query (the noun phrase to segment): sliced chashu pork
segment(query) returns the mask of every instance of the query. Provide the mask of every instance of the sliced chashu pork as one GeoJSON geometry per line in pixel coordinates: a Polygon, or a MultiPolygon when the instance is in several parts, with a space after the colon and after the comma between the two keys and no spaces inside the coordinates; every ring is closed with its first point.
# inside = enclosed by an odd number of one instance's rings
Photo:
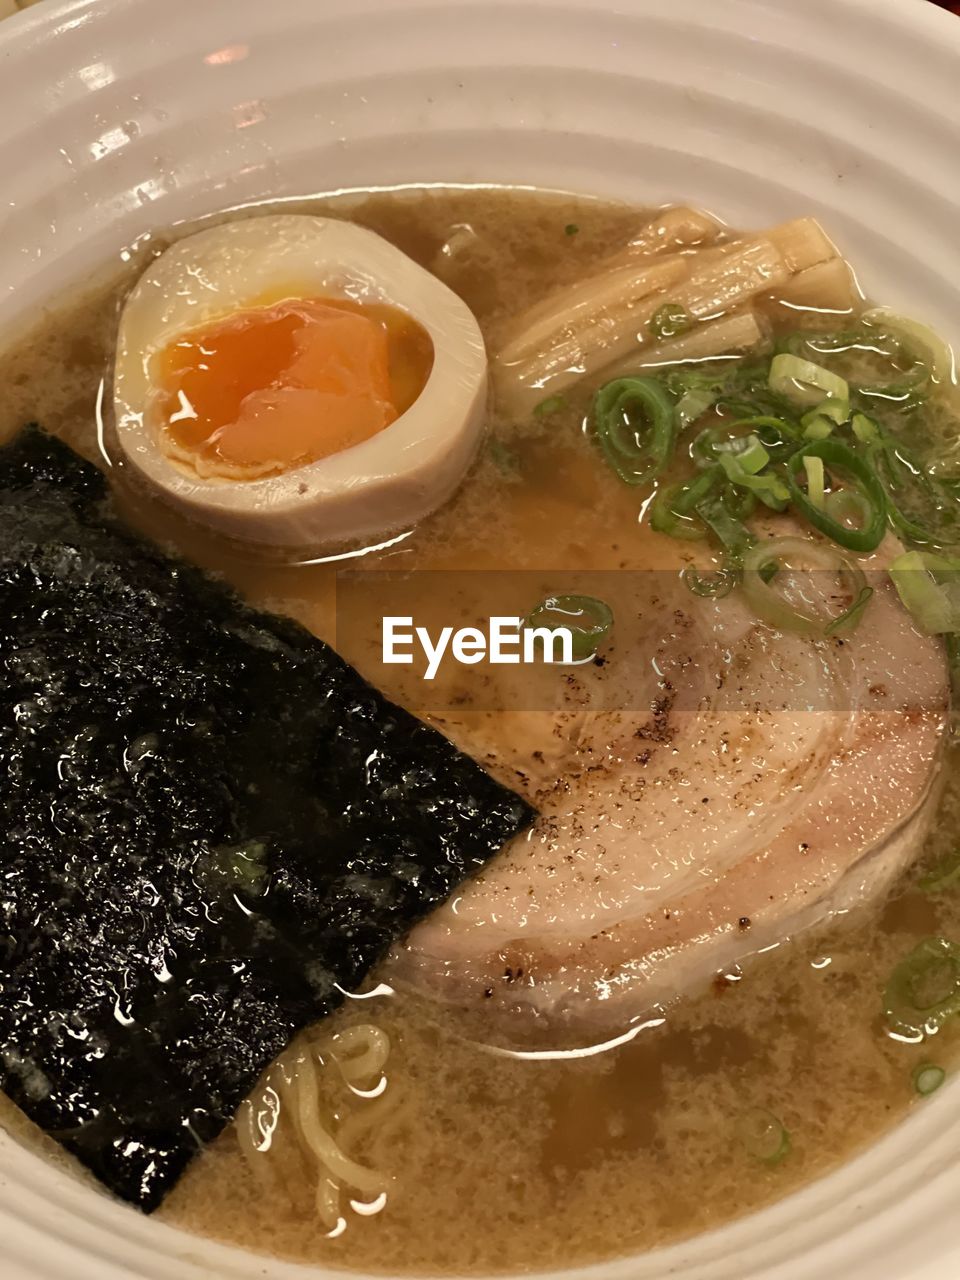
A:
{"type": "MultiPolygon", "coordinates": [[[[942,645],[916,631],[882,568],[900,549],[891,538],[869,564],[875,592],[860,629],[842,638],[816,640],[776,632],[758,621],[738,592],[719,602],[692,598],[675,574],[632,575],[641,629],[623,645],[625,602],[618,601],[617,645],[606,664],[564,681],[555,706],[486,713],[446,722],[447,731],[530,796],[542,816],[454,899],[417,928],[393,961],[394,977],[445,1001],[493,1010],[526,1011],[550,1022],[620,1026],[754,953],[881,890],[916,851],[931,813],[948,712],[948,681],[942,645]]],[[[524,707],[519,685],[503,706],[524,707]]]]}

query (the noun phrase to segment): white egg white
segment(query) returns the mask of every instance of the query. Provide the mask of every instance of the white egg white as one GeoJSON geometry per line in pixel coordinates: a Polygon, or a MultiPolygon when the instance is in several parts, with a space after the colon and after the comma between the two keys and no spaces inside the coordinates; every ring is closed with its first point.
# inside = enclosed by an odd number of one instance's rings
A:
{"type": "Polygon", "coordinates": [[[486,398],[487,364],[482,335],[471,311],[456,294],[382,237],[347,221],[304,215],[267,215],[236,221],[201,231],[174,244],[152,263],[128,296],[120,321],[114,381],[115,426],[123,456],[155,492],[186,514],[231,537],[277,546],[304,547],[366,539],[409,527],[448,499],[472,462],[481,436],[486,398]],[[407,312],[428,332],[434,347],[434,364],[423,391],[412,406],[379,434],[342,452],[280,474],[248,481],[205,475],[171,456],[150,406],[157,389],[150,378],[153,357],[182,335],[259,304],[268,296],[272,299],[336,297],[391,305],[407,312]]]}

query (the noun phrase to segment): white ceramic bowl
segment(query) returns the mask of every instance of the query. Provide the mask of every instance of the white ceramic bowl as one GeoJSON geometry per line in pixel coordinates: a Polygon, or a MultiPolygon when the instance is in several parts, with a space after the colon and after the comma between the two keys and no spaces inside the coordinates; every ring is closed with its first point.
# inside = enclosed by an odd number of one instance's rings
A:
{"type": "MultiPolygon", "coordinates": [[[[681,198],[713,209],[735,224],[756,225],[807,210],[819,215],[859,266],[869,294],[918,314],[960,340],[960,21],[918,0],[70,0],[45,3],[0,26],[0,332],[14,328],[140,235],[229,205],[325,190],[425,182],[530,184],[655,203],[681,198]]],[[[960,1154],[952,1134],[960,1117],[960,1085],[946,1088],[885,1140],[837,1173],[748,1220],[667,1251],[577,1273],[592,1280],[946,1280],[960,1273],[954,1209],[960,1190],[960,1154]]],[[[0,1141],[0,1274],[5,1279],[105,1280],[320,1275],[188,1238],[80,1186],[2,1137],[0,1141]]]]}

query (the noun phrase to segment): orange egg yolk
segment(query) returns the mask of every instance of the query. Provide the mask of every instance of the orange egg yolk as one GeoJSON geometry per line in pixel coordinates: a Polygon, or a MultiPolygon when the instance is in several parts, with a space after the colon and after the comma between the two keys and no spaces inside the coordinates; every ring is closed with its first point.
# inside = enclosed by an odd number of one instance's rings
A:
{"type": "Polygon", "coordinates": [[[291,470],[350,448],[378,434],[411,406],[423,389],[433,365],[433,345],[426,331],[405,312],[389,306],[336,299],[292,300],[249,309],[182,336],[158,353],[150,371],[158,391],[154,411],[177,456],[203,462],[202,472],[250,479],[291,470]]]}

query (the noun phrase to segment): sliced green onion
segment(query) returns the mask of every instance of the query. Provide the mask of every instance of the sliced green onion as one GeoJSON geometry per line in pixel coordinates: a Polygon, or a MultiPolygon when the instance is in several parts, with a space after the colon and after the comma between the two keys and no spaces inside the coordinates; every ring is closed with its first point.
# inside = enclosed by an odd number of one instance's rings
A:
{"type": "Polygon", "coordinates": [[[835,426],[845,424],[850,416],[849,402],[840,400],[827,399],[801,418],[804,439],[809,440],[825,439],[831,435],[835,426]]]}
{"type": "Polygon", "coordinates": [[[833,434],[834,424],[829,420],[816,415],[806,426],[803,432],[804,439],[808,441],[816,441],[828,438],[833,434]]]}
{"type": "Polygon", "coordinates": [[[826,495],[825,511],[832,519],[849,528],[863,528],[869,521],[872,509],[869,501],[859,490],[846,488],[833,491],[826,495]]]}
{"type": "Polygon", "coordinates": [[[914,373],[895,383],[878,385],[874,384],[861,385],[856,388],[858,396],[872,401],[876,400],[887,401],[902,414],[911,413],[925,403],[929,383],[931,379],[929,371],[922,364],[916,364],[914,373]]]}
{"type": "Polygon", "coordinates": [[[752,399],[756,399],[768,393],[769,360],[765,357],[759,357],[749,361],[744,361],[728,367],[727,384],[731,391],[747,395],[752,399]]]}
{"type": "Polygon", "coordinates": [[[651,377],[629,377],[612,381],[600,389],[595,399],[594,418],[598,441],[608,463],[624,483],[636,486],[648,484],[661,474],[670,461],[675,447],[677,430],[673,402],[661,382],[651,377]],[[628,415],[638,409],[644,418],[641,424],[635,426],[628,415]]]}
{"type": "Polygon", "coordinates": [[[672,494],[671,490],[665,490],[658,494],[650,510],[650,526],[654,531],[677,539],[691,541],[703,541],[708,534],[702,523],[692,516],[678,513],[671,506],[672,494]]]}
{"type": "MultiPolygon", "coordinates": [[[[849,400],[828,398],[816,407],[812,413],[818,417],[825,418],[837,425],[842,425],[849,421],[851,414],[849,400]]],[[[803,424],[810,415],[805,415],[802,421],[803,424]]]]}
{"type": "Polygon", "coordinates": [[[800,434],[793,425],[781,418],[765,415],[758,415],[739,419],[733,422],[706,428],[695,438],[690,447],[691,456],[700,465],[711,465],[719,460],[720,454],[724,452],[734,452],[743,447],[741,441],[756,439],[766,450],[771,459],[786,456],[800,444],[800,434]],[[746,436],[734,434],[745,429],[750,433],[746,436]]]}
{"type": "Polygon", "coordinates": [[[738,1125],[739,1135],[744,1147],[751,1156],[771,1166],[778,1164],[788,1155],[791,1149],[790,1135],[780,1120],[773,1113],[762,1108],[755,1108],[744,1115],[738,1125]]]}
{"type": "Polygon", "coordinates": [[[558,394],[547,398],[537,404],[533,411],[535,417],[544,417],[553,415],[565,409],[568,405],[567,399],[562,395],[558,394]]]}
{"type": "Polygon", "coordinates": [[[866,414],[858,413],[853,416],[852,423],[852,430],[857,439],[864,443],[872,443],[879,439],[880,431],[876,422],[866,414]]]}
{"type": "Polygon", "coordinates": [[[817,355],[826,355],[842,353],[861,346],[863,336],[857,328],[839,331],[822,333],[803,331],[788,334],[779,340],[776,350],[786,352],[808,360],[811,352],[817,355]]]}
{"type": "Polygon", "coordinates": [[[755,434],[743,439],[742,445],[738,441],[739,447],[730,450],[728,456],[734,458],[739,467],[748,474],[757,475],[770,462],[770,455],[755,434]]]}
{"type": "Polygon", "coordinates": [[[929,634],[942,634],[960,632],[960,560],[914,550],[897,557],[890,565],[888,571],[901,600],[920,629],[929,634]]]}
{"type": "Polygon", "coordinates": [[[717,397],[715,392],[707,388],[688,390],[682,395],[675,408],[675,416],[679,430],[683,430],[701,417],[713,406],[717,397]]]}
{"type": "Polygon", "coordinates": [[[674,496],[671,503],[673,509],[681,514],[688,515],[696,509],[699,503],[711,493],[722,477],[722,473],[719,467],[715,467],[710,471],[706,471],[696,476],[690,481],[675,488],[674,496]]]}
{"type": "Polygon", "coordinates": [[[947,343],[928,326],[886,308],[875,308],[863,314],[862,319],[867,326],[881,326],[896,337],[911,355],[925,365],[937,382],[945,385],[956,384],[956,364],[953,351],[947,343]]]}
{"type": "Polygon", "coordinates": [[[697,505],[696,512],[730,554],[737,560],[756,540],[739,517],[731,511],[729,506],[722,495],[709,497],[697,505]]]}
{"type": "Polygon", "coordinates": [[[887,507],[883,488],[869,464],[847,446],[838,441],[832,439],[810,443],[793,455],[787,466],[787,481],[794,504],[811,525],[843,547],[863,553],[874,551],[882,541],[886,528],[887,507]],[[802,464],[805,468],[807,458],[820,458],[831,470],[836,469],[855,480],[864,501],[864,509],[868,514],[864,524],[857,528],[852,528],[834,518],[827,509],[818,508],[807,493],[798,485],[795,476],[797,467],[802,464]]]}
{"type": "Polygon", "coordinates": [[[579,231],[579,225],[572,223],[570,223],[565,225],[564,231],[567,236],[571,236],[576,235],[579,231]]]}
{"type": "Polygon", "coordinates": [[[790,499],[790,492],[783,480],[773,473],[753,474],[744,468],[738,455],[723,454],[720,458],[720,463],[727,477],[733,485],[749,490],[761,501],[773,510],[781,511],[785,509],[790,499]]]}
{"type": "Polygon", "coordinates": [[[960,849],[940,861],[933,869],[918,881],[918,886],[922,892],[936,894],[955,887],[960,881],[960,849]]]}
{"type": "Polygon", "coordinates": [[[813,507],[820,511],[825,511],[825,474],[823,461],[822,457],[810,455],[803,458],[803,463],[807,479],[807,497],[813,507]]]}
{"type": "Polygon", "coordinates": [[[672,507],[683,516],[689,516],[716,486],[721,478],[722,473],[719,467],[714,467],[712,471],[703,471],[678,489],[672,501],[672,507]]]}
{"type": "Polygon", "coordinates": [[[727,391],[731,383],[738,376],[738,367],[725,362],[712,365],[677,366],[666,371],[662,376],[665,388],[679,400],[676,409],[678,426],[682,429],[703,416],[727,391]]]}
{"type": "Polygon", "coordinates": [[[848,609],[825,628],[824,635],[828,637],[851,632],[858,626],[867,607],[874,594],[874,588],[865,586],[848,609]]]}
{"type": "Polygon", "coordinates": [[[713,466],[725,456],[734,456],[742,468],[750,474],[758,473],[769,461],[771,456],[755,432],[745,436],[731,436],[721,427],[712,427],[705,430],[696,437],[691,447],[691,453],[701,465],[713,466]]]}
{"type": "Polygon", "coordinates": [[[756,415],[740,419],[731,425],[735,428],[749,428],[760,440],[770,452],[784,446],[793,447],[799,441],[800,435],[798,428],[784,418],[770,415],[756,415]]]}
{"type": "Polygon", "coordinates": [[[731,436],[722,426],[712,426],[704,429],[694,438],[690,445],[690,456],[698,465],[706,467],[713,467],[718,461],[721,452],[730,447],[732,440],[739,439],[731,436]]]}
{"type": "Polygon", "coordinates": [[[960,484],[960,435],[953,439],[940,450],[935,458],[931,459],[928,465],[927,474],[932,481],[949,489],[953,494],[957,494],[957,488],[960,484]]]}
{"type": "Polygon", "coordinates": [[[899,532],[913,542],[937,546],[948,546],[960,540],[960,508],[948,488],[931,477],[906,446],[881,432],[878,442],[870,447],[868,456],[875,469],[886,496],[888,511],[891,521],[899,532]]]}
{"type": "Polygon", "coordinates": [[[744,521],[750,518],[754,513],[757,503],[755,495],[748,489],[727,484],[721,495],[723,503],[729,512],[739,520],[744,521]]]}
{"type": "Polygon", "coordinates": [[[671,368],[663,375],[664,382],[669,392],[679,398],[692,391],[710,392],[714,399],[723,394],[727,387],[730,374],[730,368],[725,364],[710,366],[694,365],[682,365],[671,368]]]}
{"type": "Polygon", "coordinates": [[[827,398],[849,402],[849,387],[846,381],[819,365],[790,354],[782,354],[774,357],[770,367],[768,385],[773,392],[798,405],[815,405],[827,398]]]}
{"type": "Polygon", "coordinates": [[[919,1095],[925,1097],[935,1092],[945,1082],[946,1074],[944,1069],[934,1064],[924,1063],[915,1068],[912,1076],[915,1089],[919,1095]]]}
{"type": "MultiPolygon", "coordinates": [[[[810,355],[827,355],[860,350],[872,350],[889,362],[901,354],[905,345],[902,338],[881,328],[871,332],[869,328],[822,335],[792,334],[781,340],[779,349],[809,360],[810,355]]],[[[897,401],[900,411],[908,410],[923,402],[922,391],[930,376],[928,368],[918,363],[895,383],[888,385],[856,385],[856,392],[861,396],[897,401]]]]}
{"type": "Polygon", "coordinates": [[[555,630],[568,630],[571,635],[571,650],[574,661],[584,661],[594,656],[611,631],[614,621],[613,611],[603,600],[587,595],[568,594],[548,597],[534,607],[524,621],[525,628],[546,627],[555,630]]]}
{"type": "Polygon", "coordinates": [[[696,518],[696,508],[713,490],[721,477],[720,469],[715,467],[709,471],[702,472],[690,482],[673,485],[659,491],[651,507],[650,524],[655,531],[677,538],[689,540],[702,540],[707,534],[701,521],[696,518]]]}
{"type": "Polygon", "coordinates": [[[760,386],[733,393],[728,393],[717,400],[717,410],[725,415],[740,419],[767,417],[782,421],[790,426],[794,434],[799,435],[799,415],[801,407],[770,391],[767,385],[768,368],[764,367],[760,379],[760,386]]]}
{"type": "MultiPolygon", "coordinates": [[[[834,634],[837,628],[851,630],[857,625],[870,598],[865,576],[854,563],[831,546],[805,538],[785,537],[759,543],[743,555],[743,589],[748,602],[761,620],[782,631],[819,638],[834,634]],[[780,572],[784,568],[795,568],[797,559],[806,563],[804,571],[828,571],[839,583],[844,596],[849,597],[850,603],[838,616],[816,612],[810,608],[809,591],[801,589],[796,592],[800,600],[794,601],[785,594],[784,583],[789,584],[789,576],[780,572]]],[[[836,592],[822,593],[832,600],[836,592]]]]}
{"type": "Polygon", "coordinates": [[[892,1029],[917,1036],[933,1031],[960,1011],[960,949],[942,937],[932,937],[923,941],[896,966],[885,989],[883,1004],[886,1019],[892,1029]]]}
{"type": "Polygon", "coordinates": [[[688,331],[692,324],[691,318],[683,307],[679,304],[670,302],[663,305],[655,312],[648,325],[648,330],[655,339],[665,339],[678,336],[688,331]]]}

